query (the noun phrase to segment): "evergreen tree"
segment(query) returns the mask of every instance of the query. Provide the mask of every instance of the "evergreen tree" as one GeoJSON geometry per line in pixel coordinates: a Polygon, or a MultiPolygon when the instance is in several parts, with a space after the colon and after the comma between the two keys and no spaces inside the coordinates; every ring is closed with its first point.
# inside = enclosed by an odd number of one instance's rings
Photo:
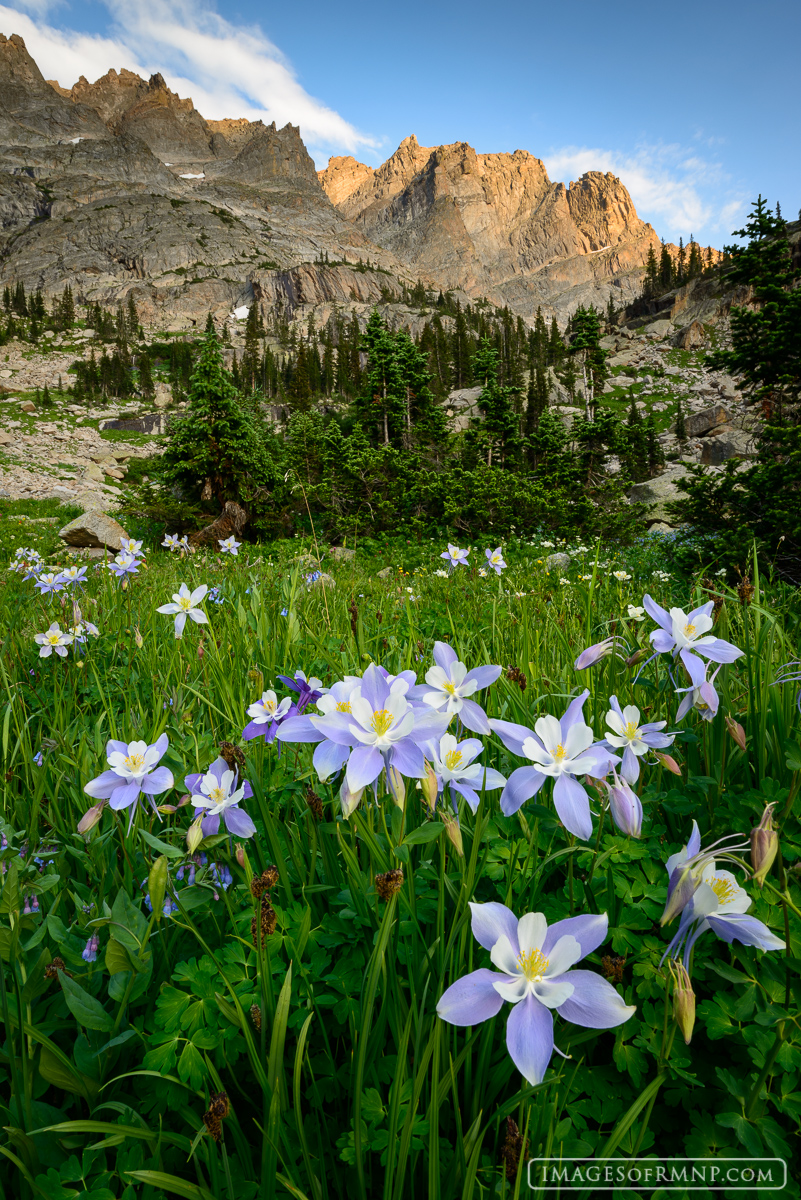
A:
{"type": "Polygon", "coordinates": [[[650,245],[648,252],[643,288],[643,296],[647,299],[652,299],[659,293],[660,277],[659,267],[653,245],[650,245]]]}
{"type": "Polygon", "coordinates": [[[680,443],[687,440],[684,410],[680,396],[677,402],[674,430],[676,436],[680,443]]]}
{"type": "Polygon", "coordinates": [[[484,416],[483,425],[477,436],[485,445],[487,466],[497,465],[509,469],[514,465],[520,446],[519,425],[514,409],[515,388],[499,383],[499,354],[487,339],[482,339],[473,357],[473,372],[475,381],[482,384],[482,391],[478,399],[478,405],[484,416]]]}
{"type": "Polygon", "coordinates": [[[199,357],[189,381],[187,412],[169,424],[161,466],[163,483],[168,487],[178,487],[188,499],[197,500],[210,494],[221,506],[228,500],[246,501],[251,490],[264,483],[272,475],[272,464],[265,444],[262,427],[250,405],[245,402],[224,367],[216,334],[207,328],[199,357]]]}
{"type": "Polygon", "coordinates": [[[361,399],[360,412],[368,429],[372,431],[375,438],[386,446],[390,444],[392,433],[394,442],[401,438],[405,426],[406,408],[405,392],[396,356],[394,340],[378,312],[375,308],[369,318],[363,341],[368,357],[367,371],[361,399]]]}
{"type": "Polygon", "coordinates": [[[246,325],[244,346],[241,360],[239,366],[239,370],[242,389],[248,393],[252,392],[259,382],[260,348],[259,334],[260,318],[258,304],[253,304],[249,309],[246,325]]]}
{"type": "Polygon", "coordinates": [[[570,352],[577,356],[580,366],[584,392],[586,416],[589,420],[594,412],[596,390],[602,386],[607,374],[605,363],[606,356],[600,345],[600,322],[594,309],[580,306],[573,315],[571,322],[571,331],[570,352]]]}
{"type": "Polygon", "coordinates": [[[152,399],[155,394],[155,388],[150,359],[148,353],[143,353],[140,359],[139,366],[139,389],[144,398],[152,399]]]}
{"type": "Polygon", "coordinates": [[[659,265],[659,285],[663,291],[668,291],[674,286],[675,280],[675,272],[673,260],[667,247],[663,240],[661,251],[659,265]]]}

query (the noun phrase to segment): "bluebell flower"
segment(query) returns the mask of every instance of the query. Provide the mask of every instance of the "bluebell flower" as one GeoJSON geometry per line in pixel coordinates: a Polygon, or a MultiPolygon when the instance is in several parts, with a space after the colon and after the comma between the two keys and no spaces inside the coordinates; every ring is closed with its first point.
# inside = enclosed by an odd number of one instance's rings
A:
{"type": "Polygon", "coordinates": [[[84,961],[88,963],[92,963],[96,961],[99,948],[99,937],[97,933],[93,933],[87,942],[81,956],[84,961]]]}
{"type": "Polygon", "coordinates": [[[43,756],[41,748],[33,757],[33,762],[40,767],[43,763],[43,756]]]}

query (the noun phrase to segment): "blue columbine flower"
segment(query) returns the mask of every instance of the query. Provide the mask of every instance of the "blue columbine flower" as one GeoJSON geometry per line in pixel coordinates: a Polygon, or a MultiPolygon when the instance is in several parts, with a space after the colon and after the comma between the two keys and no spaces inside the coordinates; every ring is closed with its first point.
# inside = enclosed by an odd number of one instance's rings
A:
{"type": "Polygon", "coordinates": [[[95,799],[107,800],[113,810],[120,810],[131,806],[131,823],[141,794],[148,796],[153,812],[159,812],[152,798],[174,787],[174,777],[168,769],[157,765],[166,752],[169,744],[167,734],[162,734],[154,744],[149,745],[143,741],[134,741],[128,744],[112,739],[107,742],[106,751],[110,769],[85,785],[84,791],[95,799]]]}
{"type": "Polygon", "coordinates": [[[553,1010],[567,1021],[587,1028],[606,1029],[621,1025],[633,1015],[636,1007],[627,1005],[612,985],[593,971],[570,969],[606,939],[608,928],[607,914],[578,916],[557,922],[549,928],[543,913],[528,913],[518,920],[504,904],[494,903],[470,903],[473,933],[480,945],[489,951],[496,971],[483,968],[464,976],[445,991],[436,1008],[441,1019],[456,1026],[473,1026],[499,1014],[505,1000],[513,1005],[506,1027],[507,1048],[514,1063],[529,1083],[537,1086],[543,1079],[554,1050],[553,1010]]]}
{"type": "Polygon", "coordinates": [[[239,806],[240,800],[252,798],[253,792],[248,781],[239,781],[238,772],[231,769],[223,758],[217,758],[205,774],[197,773],[186,776],[185,781],[194,808],[206,811],[201,821],[201,830],[204,837],[218,833],[221,818],[228,833],[245,838],[251,837],[255,832],[255,825],[249,816],[239,806]]]}
{"type": "Polygon", "coordinates": [[[445,712],[449,718],[455,713],[463,724],[473,732],[486,735],[491,731],[485,712],[471,697],[478,691],[489,686],[497,680],[502,670],[500,665],[483,665],[470,670],[459,660],[455,650],[445,642],[437,641],[434,645],[433,656],[436,664],[426,672],[426,683],[409,688],[409,699],[417,699],[436,711],[445,712]]]}

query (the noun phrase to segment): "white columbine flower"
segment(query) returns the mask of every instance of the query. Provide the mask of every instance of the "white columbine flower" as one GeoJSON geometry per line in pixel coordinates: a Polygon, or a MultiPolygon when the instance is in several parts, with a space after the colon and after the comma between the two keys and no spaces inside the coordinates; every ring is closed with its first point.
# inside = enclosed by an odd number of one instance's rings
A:
{"type": "Polygon", "coordinates": [[[133,556],[144,553],[142,549],[143,544],[142,540],[136,540],[132,538],[122,538],[121,536],[120,540],[122,551],[133,556]]]}
{"type": "Polygon", "coordinates": [[[241,542],[237,542],[233,535],[227,539],[219,539],[219,544],[221,553],[229,553],[234,556],[238,556],[238,549],[241,545],[241,542]]]}
{"type": "Polygon", "coordinates": [[[188,617],[196,623],[203,624],[208,623],[208,618],[202,610],[196,607],[203,599],[208,591],[207,585],[201,585],[190,593],[188,587],[182,583],[177,594],[173,594],[173,603],[163,605],[157,608],[158,613],[175,615],[175,638],[181,638],[188,617]]]}
{"type": "Polygon", "coordinates": [[[177,534],[166,534],[161,544],[164,547],[172,551],[179,548],[180,542],[177,534]]]}
{"type": "Polygon", "coordinates": [[[54,650],[59,657],[66,657],[68,652],[67,648],[73,641],[73,633],[61,630],[58,623],[54,622],[45,633],[36,634],[34,639],[40,646],[39,657],[49,657],[54,650]]]}
{"type": "Polygon", "coordinates": [[[632,620],[639,622],[645,620],[645,611],[643,607],[639,607],[629,604],[627,608],[628,613],[628,617],[632,620]]]}
{"type": "Polygon", "coordinates": [[[619,570],[613,572],[613,577],[620,581],[626,581],[631,580],[632,576],[624,571],[619,570]]]}

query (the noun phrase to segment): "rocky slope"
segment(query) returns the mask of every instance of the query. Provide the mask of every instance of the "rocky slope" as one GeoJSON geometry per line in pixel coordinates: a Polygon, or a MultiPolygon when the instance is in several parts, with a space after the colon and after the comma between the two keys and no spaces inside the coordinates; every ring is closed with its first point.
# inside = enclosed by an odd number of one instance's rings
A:
{"type": "Polygon", "coordinates": [[[654,228],[639,219],[625,186],[613,175],[590,172],[568,187],[550,181],[543,162],[521,149],[512,154],[478,154],[466,143],[422,148],[412,135],[375,173],[352,159],[333,159],[319,178],[338,210],[374,241],[392,251],[412,269],[424,275],[437,276],[447,286],[509,306],[531,321],[539,304],[564,318],[582,302],[605,306],[610,294],[618,306],[638,294],[649,247],[661,248],[654,228]]]}
{"type": "Polygon", "coordinates": [[[279,294],[303,318],[298,295],[335,295],[344,307],[422,279],[432,288],[461,291],[464,299],[485,297],[532,320],[538,305],[562,321],[580,303],[621,304],[638,291],[648,247],[660,245],[652,228],[638,219],[625,187],[613,176],[590,172],[568,188],[549,180],[542,161],[525,152],[479,155],[467,144],[422,148],[412,136],[376,171],[350,157],[335,159],[318,175],[295,126],[280,128],[242,119],[206,120],[188,99],[172,93],[159,73],[146,80],[126,70],[111,70],[93,83],[82,77],[72,88],[44,78],[18,36],[0,37],[0,284],[20,280],[51,295],[70,283],[78,299],[114,303],[132,289],[147,321],[185,325],[255,299],[279,294]],[[321,273],[323,260],[342,265],[346,275],[368,262],[382,277],[343,284],[343,276],[321,273]],[[287,273],[302,269],[303,286],[287,285],[287,273]]]}

